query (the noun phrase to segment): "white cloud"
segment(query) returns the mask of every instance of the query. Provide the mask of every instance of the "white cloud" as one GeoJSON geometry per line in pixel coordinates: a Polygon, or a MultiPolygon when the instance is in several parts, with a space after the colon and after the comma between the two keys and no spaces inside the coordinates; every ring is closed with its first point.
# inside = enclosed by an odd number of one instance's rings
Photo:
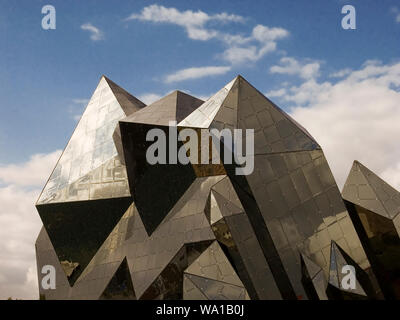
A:
{"type": "Polygon", "coordinates": [[[143,8],[139,14],[134,13],[125,20],[132,20],[149,21],[157,23],[165,23],[174,24],[183,27],[190,39],[206,41],[206,40],[215,39],[221,42],[227,47],[223,53],[219,55],[220,58],[232,64],[238,64],[250,61],[251,62],[257,61],[270,52],[275,51],[277,46],[276,41],[284,38],[290,35],[288,31],[282,28],[275,27],[271,28],[266,26],[260,25],[255,26],[249,36],[245,36],[237,34],[231,34],[218,30],[212,28],[208,28],[207,23],[212,22],[220,22],[224,23],[233,22],[238,22],[242,23],[246,20],[244,17],[223,12],[218,14],[211,15],[199,10],[195,12],[190,10],[180,11],[175,8],[168,8],[157,5],[151,5],[143,8]]]}
{"type": "Polygon", "coordinates": [[[329,75],[329,77],[334,78],[341,78],[348,75],[352,72],[352,69],[348,68],[347,68],[340,70],[329,75]]]}
{"type": "Polygon", "coordinates": [[[38,288],[36,272],[36,267],[35,248],[34,244],[41,227],[41,221],[34,205],[45,182],[55,164],[60,153],[59,150],[47,155],[41,154],[32,156],[30,160],[25,163],[5,166],[0,166],[0,204],[0,224],[2,228],[0,235],[0,299],[6,299],[10,297],[22,299],[38,299],[38,288]]]}
{"type": "Polygon", "coordinates": [[[191,10],[180,11],[175,8],[168,8],[154,4],[143,8],[139,14],[134,13],[125,20],[133,20],[148,21],[158,23],[165,23],[174,24],[183,27],[186,31],[189,38],[196,40],[208,40],[217,36],[218,31],[206,28],[206,24],[211,21],[227,23],[228,22],[244,22],[244,18],[240,16],[232,14],[222,13],[211,15],[199,10],[195,12],[191,10]]]}
{"type": "Polygon", "coordinates": [[[277,46],[276,41],[284,38],[288,36],[289,32],[282,28],[271,28],[262,25],[258,25],[253,28],[251,36],[245,37],[238,35],[232,35],[224,34],[221,38],[228,46],[221,56],[225,60],[233,64],[240,64],[246,62],[253,62],[257,61],[267,54],[276,50],[277,46]]]}
{"type": "Polygon", "coordinates": [[[81,29],[87,31],[89,31],[91,35],[90,34],[90,39],[94,41],[104,40],[104,35],[102,31],[98,28],[94,26],[90,23],[86,23],[82,25],[81,24],[81,29]]]}
{"type": "Polygon", "coordinates": [[[316,95],[320,93],[329,92],[329,90],[333,85],[329,82],[318,83],[315,79],[309,79],[297,87],[291,87],[287,90],[287,94],[282,98],[286,101],[293,102],[298,105],[305,105],[306,103],[310,103],[314,101],[316,95]]]}
{"type": "Polygon", "coordinates": [[[209,30],[202,28],[190,28],[187,30],[189,38],[197,40],[208,40],[217,36],[217,31],[213,30],[209,30]]]}
{"type": "Polygon", "coordinates": [[[28,162],[20,164],[12,164],[4,166],[0,166],[0,183],[11,185],[27,187],[28,186],[43,186],[49,176],[57,161],[60,156],[61,152],[58,150],[49,154],[37,154],[32,156],[28,162]]]}
{"type": "Polygon", "coordinates": [[[393,7],[392,6],[391,11],[395,16],[395,19],[396,23],[400,23],[400,11],[397,7],[393,7]]]}
{"type": "Polygon", "coordinates": [[[262,48],[259,48],[255,46],[241,47],[231,47],[225,50],[223,54],[223,59],[233,64],[239,64],[243,63],[247,61],[253,62],[257,61],[261,58],[268,52],[274,51],[276,47],[272,42],[269,45],[262,48]]]}
{"type": "Polygon", "coordinates": [[[269,91],[264,95],[270,98],[277,97],[281,97],[285,96],[287,92],[285,88],[280,88],[282,89],[273,90],[269,91]]]}
{"type": "Polygon", "coordinates": [[[294,103],[291,109],[291,115],[313,135],[323,148],[339,186],[342,188],[353,161],[357,159],[399,190],[400,188],[400,151],[398,138],[400,137],[400,94],[399,90],[400,82],[400,63],[389,65],[384,65],[369,61],[358,70],[352,72],[345,78],[335,83],[329,82],[319,83],[312,79],[306,81],[298,87],[291,87],[280,100],[294,103]]]}
{"type": "Polygon", "coordinates": [[[166,76],[164,81],[167,83],[177,82],[186,80],[191,79],[203,78],[204,77],[224,74],[231,70],[231,66],[207,66],[205,67],[194,67],[180,70],[176,72],[166,76]]]}
{"type": "Polygon", "coordinates": [[[36,270],[35,251],[34,242],[40,230],[41,222],[34,206],[36,200],[39,193],[39,189],[32,191],[26,191],[14,186],[9,186],[4,188],[0,188],[0,200],[2,204],[0,211],[0,222],[2,229],[0,236],[0,299],[6,299],[10,297],[22,299],[38,299],[38,290],[37,281],[32,281],[31,273],[36,270]]]}
{"type": "Polygon", "coordinates": [[[301,63],[294,58],[290,57],[284,57],[280,59],[280,65],[275,65],[270,68],[270,72],[273,73],[292,75],[296,75],[304,79],[309,79],[317,77],[319,74],[320,66],[320,62],[314,61],[307,63],[301,63]]]}
{"type": "Polygon", "coordinates": [[[145,103],[147,105],[148,105],[162,98],[163,96],[158,94],[152,93],[146,93],[139,96],[138,95],[138,99],[145,103]]]}
{"type": "Polygon", "coordinates": [[[266,26],[261,25],[257,25],[253,30],[252,35],[252,37],[262,43],[267,43],[265,42],[273,41],[287,37],[289,35],[288,31],[282,28],[278,28],[276,27],[270,28],[266,26]]]}

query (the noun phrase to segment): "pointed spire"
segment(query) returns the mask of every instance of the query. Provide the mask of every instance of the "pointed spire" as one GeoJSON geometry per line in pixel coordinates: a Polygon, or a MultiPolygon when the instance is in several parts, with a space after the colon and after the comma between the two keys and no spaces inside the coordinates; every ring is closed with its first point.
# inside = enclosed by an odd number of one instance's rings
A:
{"type": "Polygon", "coordinates": [[[368,210],[376,213],[386,218],[393,219],[400,213],[400,192],[393,188],[373,172],[358,161],[354,161],[353,165],[351,169],[343,189],[342,194],[343,198],[368,210]]]}
{"type": "MultiPolygon", "coordinates": [[[[140,101],[130,95],[110,80],[103,76],[100,81],[56,166],[44,188],[38,200],[37,204],[71,201],[80,201],[93,199],[93,194],[99,195],[98,191],[90,190],[92,180],[98,182],[105,182],[114,183],[115,177],[102,176],[102,165],[105,172],[122,171],[117,180],[127,180],[125,170],[118,160],[118,154],[112,136],[118,121],[124,118],[127,112],[131,113],[139,107],[140,101]],[[95,170],[100,171],[100,176],[91,174],[95,170]],[[138,101],[136,106],[132,101],[138,101]]],[[[128,191],[124,196],[130,196],[128,191]]],[[[120,195],[106,195],[111,197],[120,195]]]]}
{"type": "Polygon", "coordinates": [[[125,257],[100,297],[100,300],[106,299],[109,300],[136,300],[134,289],[126,257],[125,257]]]}
{"type": "Polygon", "coordinates": [[[177,125],[182,127],[213,128],[221,129],[225,128],[254,129],[257,138],[255,142],[255,150],[256,154],[262,154],[282,152],[303,151],[309,151],[321,148],[313,137],[300,125],[280,108],[273,103],[256,89],[241,76],[238,76],[229,83],[184,119],[177,125]]]}
{"type": "Polygon", "coordinates": [[[238,81],[239,77],[236,77],[215,94],[206,101],[184,119],[178,123],[178,126],[185,127],[209,128],[215,117],[223,104],[229,93],[238,81]]]}
{"type": "Polygon", "coordinates": [[[339,247],[335,241],[331,241],[330,261],[329,280],[329,284],[342,291],[346,291],[350,293],[358,295],[368,297],[363,287],[359,281],[362,277],[361,273],[362,269],[339,247]],[[355,275],[356,279],[356,284],[354,289],[347,289],[343,288],[342,283],[343,277],[349,274],[347,273],[343,273],[343,267],[347,265],[353,267],[356,271],[355,275]]]}
{"type": "Polygon", "coordinates": [[[238,104],[237,127],[241,129],[254,129],[255,133],[258,137],[255,142],[255,154],[262,154],[301,151],[309,151],[321,148],[312,136],[300,125],[285,112],[267,98],[242,77],[239,77],[239,93],[238,104]]]}
{"type": "Polygon", "coordinates": [[[101,76],[105,79],[112,91],[114,95],[124,112],[126,116],[128,116],[146,106],[143,102],[138,99],[122,88],[105,76],[101,76]]]}

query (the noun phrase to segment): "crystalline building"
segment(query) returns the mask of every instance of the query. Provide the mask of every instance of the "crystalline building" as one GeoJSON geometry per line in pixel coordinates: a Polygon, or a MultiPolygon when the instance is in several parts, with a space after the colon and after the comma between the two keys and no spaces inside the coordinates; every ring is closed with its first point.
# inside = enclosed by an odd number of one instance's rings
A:
{"type": "Polygon", "coordinates": [[[377,259],[374,250],[377,240],[381,250],[399,250],[399,237],[399,195],[374,176],[367,178],[353,168],[343,192],[344,202],[320,146],[307,131],[242,78],[238,76],[205,102],[180,91],[176,91],[147,106],[110,80],[103,76],[71,138],[41,194],[36,206],[43,223],[36,245],[40,297],[44,299],[369,299],[382,298],[384,293],[398,290],[399,268],[390,258],[377,259]],[[249,175],[235,175],[235,164],[149,164],[146,160],[146,150],[152,142],[146,141],[146,132],[155,128],[163,131],[168,137],[170,121],[176,121],[178,131],[188,128],[197,130],[224,129],[254,129],[254,171],[249,175]],[[357,289],[344,289],[341,284],[343,278],[342,267],[351,264],[357,269],[357,289]],[[46,264],[56,268],[56,289],[43,289],[40,284],[44,275],[41,271],[46,264]],[[397,284],[388,289],[381,288],[383,281],[377,273],[383,268],[397,284]],[[375,233],[391,234],[391,244],[374,239],[375,233]],[[374,221],[372,230],[364,223],[374,221]],[[380,200],[370,201],[376,195],[380,200]]]}

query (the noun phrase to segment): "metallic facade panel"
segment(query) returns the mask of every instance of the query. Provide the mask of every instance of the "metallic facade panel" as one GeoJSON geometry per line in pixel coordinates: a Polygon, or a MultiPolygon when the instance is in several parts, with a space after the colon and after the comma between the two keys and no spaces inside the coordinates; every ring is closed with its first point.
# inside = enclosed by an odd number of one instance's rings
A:
{"type": "Polygon", "coordinates": [[[357,161],[355,161],[343,189],[343,198],[351,202],[359,205],[369,210],[391,219],[400,213],[400,193],[389,185],[370,170],[357,161]]]}
{"type": "Polygon", "coordinates": [[[223,282],[211,280],[206,278],[195,276],[196,275],[187,274],[186,277],[206,296],[208,300],[248,300],[248,295],[244,287],[238,286],[223,282]]]}
{"type": "Polygon", "coordinates": [[[244,286],[222,250],[217,241],[215,241],[184,271],[187,274],[195,275],[206,278],[218,281],[229,283],[238,286],[244,286]]]}
{"type": "MultiPolygon", "coordinates": [[[[119,120],[126,116],[125,112],[116,98],[105,77],[102,78],[66,147],[39,198],[38,204],[57,202],[64,202],[69,200],[69,193],[64,192],[63,196],[57,195],[64,189],[100,166],[118,155],[117,151],[113,142],[112,135],[119,120]]],[[[80,197],[87,201],[88,194],[81,194],[80,197]]],[[[73,197],[70,201],[75,201],[73,197]]]]}
{"type": "MultiPolygon", "coordinates": [[[[375,282],[376,267],[366,241],[381,241],[382,236],[398,240],[400,194],[360,164],[352,171],[343,191],[344,203],[320,146],[304,128],[239,75],[205,102],[177,90],[147,106],[105,77],[101,79],[79,123],[37,203],[37,208],[44,224],[36,244],[38,271],[46,264],[54,265],[57,273],[57,290],[39,290],[44,299],[332,299],[376,298],[382,284],[375,282]],[[246,176],[235,175],[236,165],[162,164],[150,165],[146,158],[147,132],[156,127],[169,135],[170,129],[193,128],[197,131],[215,129],[254,129],[254,171],[246,176]],[[344,264],[353,264],[357,270],[358,292],[349,292],[339,287],[344,276],[339,271],[344,264]],[[178,122],[173,128],[168,126],[171,120],[178,122]]],[[[210,152],[201,145],[197,151],[210,152]]],[[[38,272],[39,282],[43,275],[38,272]]]]}

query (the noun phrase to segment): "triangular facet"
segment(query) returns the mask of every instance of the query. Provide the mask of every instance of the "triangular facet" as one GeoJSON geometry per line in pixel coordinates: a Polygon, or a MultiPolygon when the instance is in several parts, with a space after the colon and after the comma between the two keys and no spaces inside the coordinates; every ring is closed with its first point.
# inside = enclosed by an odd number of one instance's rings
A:
{"type": "Polygon", "coordinates": [[[361,206],[368,210],[376,213],[388,219],[393,219],[396,215],[400,213],[400,192],[392,187],[370,170],[359,162],[355,160],[354,162],[342,192],[343,198],[353,203],[361,206]]]}
{"type": "MultiPolygon", "coordinates": [[[[126,116],[126,112],[131,113],[136,110],[134,106],[128,104],[129,98],[125,99],[122,107],[109,85],[110,81],[103,76],[79,122],[56,166],[52,173],[39,198],[37,204],[52,203],[59,201],[76,201],[67,197],[60,197],[58,193],[67,188],[71,184],[82,178],[108,161],[114,158],[118,155],[112,136],[118,121],[126,116]]],[[[83,195],[78,200],[89,200],[88,195],[83,195]]],[[[117,91],[117,86],[112,82],[113,89],[117,91]]],[[[114,168],[108,168],[110,171],[114,168]]]]}
{"type": "Polygon", "coordinates": [[[302,283],[305,290],[307,294],[309,300],[329,300],[326,294],[327,282],[325,278],[323,269],[308,257],[301,253],[300,256],[301,260],[302,278],[302,283]]]}
{"type": "Polygon", "coordinates": [[[309,258],[303,254],[301,254],[301,260],[305,267],[307,271],[308,276],[312,279],[313,278],[323,269],[320,267],[314,262],[309,258]]]}
{"type": "Polygon", "coordinates": [[[209,128],[216,128],[220,130],[225,129],[223,128],[233,129],[237,128],[238,105],[239,91],[239,85],[240,81],[236,80],[232,85],[225,99],[221,105],[212,122],[209,128]]]}
{"type": "Polygon", "coordinates": [[[111,89],[114,95],[124,112],[126,116],[128,116],[146,106],[143,102],[138,99],[109,79],[107,77],[103,76],[107,83],[111,89]]]}
{"type": "Polygon", "coordinates": [[[213,194],[213,192],[210,192],[210,223],[211,225],[223,218],[221,211],[213,194]]]}
{"type": "Polygon", "coordinates": [[[209,128],[215,117],[221,108],[230,91],[236,82],[238,78],[237,77],[234,79],[223,88],[201,105],[189,115],[184,119],[178,123],[178,126],[183,127],[209,128]]]}
{"type": "Polygon", "coordinates": [[[367,295],[359,281],[359,278],[361,278],[360,272],[363,272],[358,266],[336,243],[333,240],[331,244],[330,263],[329,280],[329,284],[343,291],[349,291],[350,293],[355,294],[362,296],[367,296],[367,295]],[[354,289],[347,289],[343,288],[342,283],[343,277],[349,273],[342,273],[343,267],[347,265],[351,266],[356,269],[356,285],[354,289]]]}
{"type": "Polygon", "coordinates": [[[183,299],[186,300],[208,300],[208,299],[200,289],[189,279],[188,275],[184,275],[183,286],[183,299]]]}
{"type": "Polygon", "coordinates": [[[100,300],[106,299],[109,300],[136,300],[136,298],[129,269],[126,258],[124,259],[119,267],[108,284],[101,296],[100,295],[100,300]]]}
{"type": "Polygon", "coordinates": [[[41,286],[39,286],[39,294],[44,296],[42,297],[47,300],[52,300],[58,296],[62,296],[64,292],[65,296],[70,289],[70,284],[61,264],[60,263],[54,249],[50,239],[44,227],[42,227],[35,244],[37,265],[38,279],[40,284],[42,280],[47,274],[42,274],[42,268],[47,265],[51,265],[55,268],[56,276],[56,286],[57,290],[47,290],[41,286]]]}
{"type": "Polygon", "coordinates": [[[174,91],[166,96],[128,117],[123,120],[125,122],[129,122],[168,126],[170,121],[174,121],[179,122],[192,112],[203,103],[203,101],[180,91],[174,91]]]}
{"type": "Polygon", "coordinates": [[[320,147],[313,137],[300,125],[286,113],[273,103],[250,84],[242,77],[239,77],[238,118],[237,128],[242,129],[254,129],[255,139],[254,149],[256,154],[262,154],[282,152],[305,151],[320,149],[320,147]]]}
{"type": "Polygon", "coordinates": [[[219,281],[243,287],[243,284],[236,273],[236,272],[225,255],[222,249],[219,245],[217,241],[214,241],[186,270],[185,269],[185,273],[219,281]]]}
{"type": "MultiPolygon", "coordinates": [[[[172,208],[186,191],[196,178],[193,168],[190,164],[182,164],[179,162],[172,163],[168,160],[167,163],[160,163],[150,164],[147,158],[147,152],[153,142],[146,139],[147,134],[150,130],[155,129],[162,133],[166,140],[173,139],[176,141],[176,137],[169,138],[177,132],[171,127],[136,123],[123,121],[120,125],[124,150],[125,161],[127,165],[127,170],[130,190],[133,197],[138,211],[148,234],[152,234],[172,208]]],[[[177,150],[180,150],[183,145],[181,141],[177,141],[177,150]]],[[[166,159],[170,160],[169,148],[166,148],[166,159]]]]}
{"type": "Polygon", "coordinates": [[[211,191],[212,195],[213,195],[216,202],[223,217],[231,216],[232,215],[239,214],[244,212],[243,208],[240,208],[236,206],[231,202],[216,192],[215,191],[211,191]]]}
{"type": "Polygon", "coordinates": [[[182,299],[184,295],[183,288],[183,271],[209,246],[211,241],[203,241],[195,243],[185,244],[156,278],[150,286],[146,289],[144,293],[140,295],[140,300],[159,299],[182,299]]]}
{"type": "Polygon", "coordinates": [[[72,286],[86,267],[97,251],[126,211],[133,201],[131,197],[124,198],[102,199],[90,201],[84,201],[61,203],[54,203],[42,205],[37,205],[37,209],[41,218],[61,264],[65,266],[64,269],[72,286]]]}
{"type": "Polygon", "coordinates": [[[249,300],[249,297],[245,288],[242,286],[232,285],[234,284],[214,280],[189,274],[184,275],[210,300],[249,300]]]}
{"type": "Polygon", "coordinates": [[[229,177],[226,177],[212,187],[212,190],[215,191],[229,201],[239,208],[244,212],[244,209],[241,203],[237,194],[234,189],[229,177]]]}

